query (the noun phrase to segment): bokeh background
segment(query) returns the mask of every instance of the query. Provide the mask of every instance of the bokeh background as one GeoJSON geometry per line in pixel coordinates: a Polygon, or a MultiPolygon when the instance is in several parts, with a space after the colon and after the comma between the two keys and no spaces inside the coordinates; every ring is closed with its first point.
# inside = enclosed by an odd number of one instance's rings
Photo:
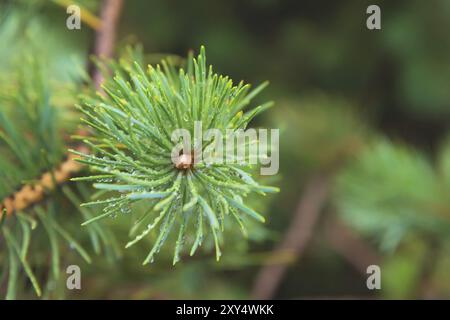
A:
{"type": "MultiPolygon", "coordinates": [[[[268,79],[271,84],[254,103],[274,100],[276,105],[251,125],[280,129],[280,173],[270,181],[282,189],[279,194],[256,203],[268,218],[265,226],[255,226],[249,241],[233,236],[225,245],[222,260],[217,264],[210,253],[187,259],[172,267],[170,251],[151,266],[141,266],[140,260],[147,250],[145,246],[125,250],[120,259],[111,261],[99,256],[89,266],[69,253],[63,263],[80,263],[83,271],[83,290],[63,293],[66,298],[77,299],[102,298],[149,299],[221,299],[267,298],[282,299],[315,298],[407,298],[450,298],[450,142],[448,134],[450,122],[450,2],[445,0],[352,1],[250,0],[207,1],[155,0],[148,1],[126,0],[118,28],[116,56],[128,45],[141,44],[150,64],[167,55],[186,56],[187,52],[206,45],[208,60],[218,72],[256,85],[268,79]],[[366,9],[372,3],[381,7],[382,30],[368,30],[366,9]],[[366,285],[367,267],[373,264],[381,267],[381,290],[369,290],[366,285]]],[[[7,87],[9,74],[14,72],[21,63],[21,53],[27,53],[46,60],[50,85],[82,84],[93,48],[95,31],[83,21],[81,30],[68,30],[65,25],[67,4],[79,4],[96,16],[99,11],[99,1],[2,1],[0,15],[0,86],[7,87]]],[[[127,239],[127,223],[117,219],[108,224],[123,244],[127,239]]],[[[55,89],[55,94],[63,104],[73,105],[72,93],[55,89]]],[[[77,211],[68,205],[64,211],[77,211]]],[[[24,297],[34,296],[25,290],[24,297]]]]}

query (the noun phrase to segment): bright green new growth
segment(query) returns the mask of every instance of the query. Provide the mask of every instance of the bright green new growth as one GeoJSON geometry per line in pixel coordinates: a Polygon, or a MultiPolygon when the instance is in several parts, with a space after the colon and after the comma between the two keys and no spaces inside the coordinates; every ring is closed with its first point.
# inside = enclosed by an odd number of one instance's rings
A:
{"type": "Polygon", "coordinates": [[[154,68],[150,65],[145,72],[138,62],[113,64],[114,77],[106,81],[103,87],[105,95],[85,99],[81,111],[87,116],[84,120],[95,132],[94,137],[83,140],[95,154],[78,154],[82,156],[81,162],[88,164],[98,175],[74,179],[95,180],[94,187],[111,195],[83,205],[104,205],[103,214],[85,222],[87,224],[100,219],[130,212],[135,202],[145,201],[149,209],[137,222],[130,231],[136,237],[126,245],[128,247],[138,242],[159,226],[159,234],[143,264],[152,262],[155,254],[159,251],[172,229],[178,228],[173,264],[179,261],[184,244],[191,241],[190,255],[194,254],[208,233],[212,234],[217,260],[221,257],[220,239],[227,220],[231,217],[245,235],[244,215],[264,222],[264,217],[244,204],[244,198],[252,191],[264,195],[268,192],[277,192],[277,188],[262,186],[252,179],[250,172],[252,166],[239,164],[210,164],[199,163],[178,169],[172,162],[171,153],[177,142],[171,140],[172,131],[183,128],[193,133],[195,121],[202,121],[203,129],[215,128],[222,131],[244,129],[255,116],[273,104],[267,103],[243,113],[253,97],[265,87],[266,82],[253,90],[242,82],[235,86],[229,78],[213,73],[212,67],[207,68],[203,46],[197,59],[189,57],[185,68],[178,69],[168,60],[154,68]]]}

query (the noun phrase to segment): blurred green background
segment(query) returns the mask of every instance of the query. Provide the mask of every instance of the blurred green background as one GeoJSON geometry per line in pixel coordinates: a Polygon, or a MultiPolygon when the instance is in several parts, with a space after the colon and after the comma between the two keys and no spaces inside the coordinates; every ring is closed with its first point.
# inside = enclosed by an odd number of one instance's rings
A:
{"type": "MultiPolygon", "coordinates": [[[[243,298],[260,297],[282,299],[313,298],[450,298],[450,142],[448,134],[450,122],[450,2],[446,0],[350,1],[253,0],[237,1],[126,0],[118,28],[117,55],[129,44],[142,44],[147,60],[154,63],[167,54],[185,56],[190,49],[197,51],[201,44],[206,46],[208,60],[219,73],[254,84],[269,80],[271,84],[254,103],[275,100],[276,106],[263,114],[253,125],[280,129],[280,173],[271,183],[281,186],[281,193],[259,204],[269,219],[264,228],[256,226],[249,243],[237,237],[225,246],[222,260],[216,264],[210,255],[189,258],[172,268],[169,255],[150,266],[142,267],[139,262],[146,247],[126,251],[121,261],[110,263],[99,257],[89,266],[83,265],[83,290],[66,293],[68,298],[203,298],[243,298]],[[368,290],[366,267],[374,263],[381,267],[381,290],[368,290]],[[366,9],[372,3],[381,7],[381,30],[368,30],[366,9]]],[[[49,70],[51,83],[83,83],[77,74],[87,67],[94,40],[94,31],[84,23],[81,30],[69,30],[64,26],[67,15],[60,1],[3,1],[0,14],[0,85],[7,85],[9,72],[15,69],[18,52],[30,51],[45,58],[49,70]]],[[[98,1],[70,1],[80,4],[95,14],[100,10],[98,1]]],[[[126,227],[116,220],[111,225],[120,237],[126,238],[126,227]]],[[[59,97],[65,103],[72,103],[68,97],[59,97]]],[[[78,262],[77,257],[68,257],[67,261],[78,262]]]]}

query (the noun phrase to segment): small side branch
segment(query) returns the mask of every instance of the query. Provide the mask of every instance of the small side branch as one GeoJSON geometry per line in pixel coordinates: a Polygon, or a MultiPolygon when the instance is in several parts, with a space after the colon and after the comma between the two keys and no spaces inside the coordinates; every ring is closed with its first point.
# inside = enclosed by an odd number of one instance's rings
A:
{"type": "MultiPolygon", "coordinates": [[[[58,185],[62,184],[70,179],[74,173],[79,172],[82,168],[82,164],[76,161],[75,160],[76,156],[72,154],[68,154],[67,159],[57,167],[51,171],[45,172],[36,183],[24,185],[19,191],[4,199],[0,206],[0,217],[6,211],[7,216],[13,214],[14,212],[21,211],[43,200],[45,196],[46,192],[53,190],[58,185]]],[[[87,148],[80,146],[79,149],[82,152],[88,152],[87,148]]]]}

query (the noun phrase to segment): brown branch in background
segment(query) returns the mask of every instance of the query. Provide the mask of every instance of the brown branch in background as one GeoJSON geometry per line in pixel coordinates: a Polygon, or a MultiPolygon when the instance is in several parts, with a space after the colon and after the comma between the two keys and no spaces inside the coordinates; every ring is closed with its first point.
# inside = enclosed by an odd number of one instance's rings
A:
{"type": "Polygon", "coordinates": [[[292,256],[291,261],[299,259],[303,254],[312,235],[329,193],[330,183],[330,177],[324,174],[320,174],[313,177],[307,184],[303,194],[299,202],[292,221],[285,237],[265,266],[261,270],[258,275],[253,289],[252,296],[255,299],[271,299],[275,294],[288,268],[288,264],[277,261],[276,257],[282,256],[288,254],[292,256]]]}
{"type": "MultiPolygon", "coordinates": [[[[69,152],[65,161],[56,166],[55,169],[45,172],[36,183],[24,185],[20,190],[5,198],[0,204],[0,219],[5,210],[7,215],[10,215],[17,211],[23,210],[43,200],[47,192],[56,188],[57,186],[66,182],[84,167],[74,159],[78,158],[69,152]]],[[[94,52],[96,56],[103,58],[108,58],[112,56],[115,42],[115,35],[120,14],[123,4],[123,0],[105,0],[102,5],[100,17],[101,19],[101,28],[96,32],[95,48],[94,52]]],[[[97,90],[100,90],[100,86],[103,80],[100,70],[95,68],[92,76],[97,90]]],[[[77,150],[84,153],[90,152],[86,147],[81,145],[74,148],[77,150]]],[[[86,135],[86,131],[78,130],[77,135],[86,135]]]]}
{"type": "Polygon", "coordinates": [[[357,234],[347,226],[340,219],[336,218],[330,221],[325,228],[325,236],[331,248],[333,249],[349,262],[352,266],[362,274],[366,275],[367,267],[371,265],[380,265],[381,259],[376,251],[357,234]]]}
{"type": "MultiPolygon", "coordinates": [[[[112,57],[116,38],[116,31],[122,7],[123,7],[123,0],[105,0],[102,5],[101,13],[100,17],[102,22],[100,30],[96,34],[96,39],[94,53],[98,58],[108,58],[112,57]]],[[[103,77],[99,69],[95,68],[92,76],[96,89],[100,90],[101,83],[103,82],[103,77]]]]}

